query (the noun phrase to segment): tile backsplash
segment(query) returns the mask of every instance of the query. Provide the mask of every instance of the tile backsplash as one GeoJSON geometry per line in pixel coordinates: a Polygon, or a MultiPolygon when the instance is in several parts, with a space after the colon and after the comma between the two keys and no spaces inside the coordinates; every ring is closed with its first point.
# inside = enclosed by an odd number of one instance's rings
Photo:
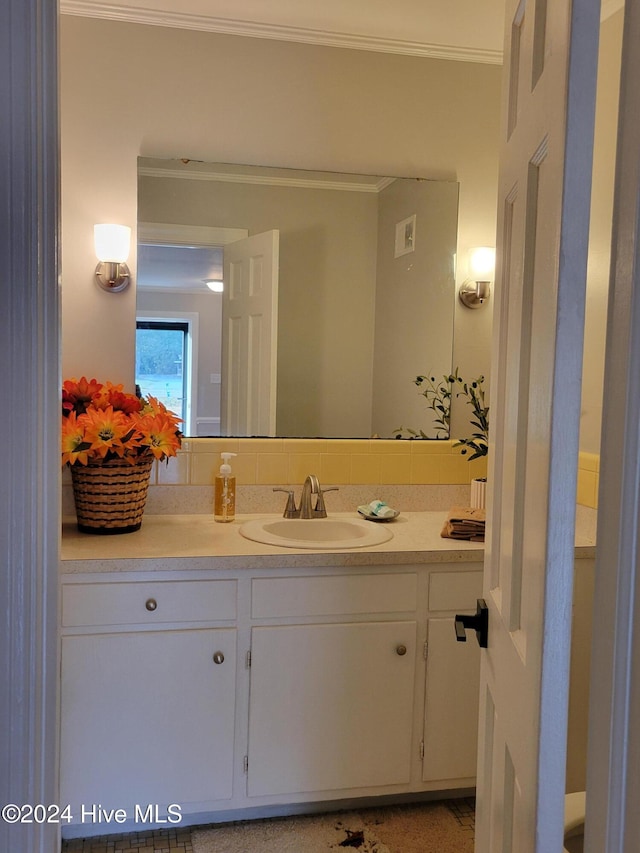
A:
{"type": "Polygon", "coordinates": [[[579,457],[577,492],[577,504],[597,509],[598,503],[599,471],[599,465],[600,459],[598,454],[580,452],[579,457]]]}
{"type": "MultiPolygon", "coordinates": [[[[211,511],[213,480],[221,464],[220,453],[225,450],[239,454],[230,461],[237,480],[237,509],[238,513],[278,511],[285,495],[273,495],[272,486],[300,487],[308,473],[316,473],[323,487],[339,485],[341,491],[330,493],[326,502],[336,511],[347,511],[358,505],[379,497],[391,505],[407,511],[445,509],[452,505],[468,503],[470,479],[486,476],[486,457],[469,462],[452,441],[406,441],[375,439],[314,439],[191,438],[183,440],[183,446],[177,457],[154,466],[146,511],[154,513],[198,513],[211,511]]],[[[577,504],[597,509],[599,456],[581,451],[579,459],[577,504]]],[[[69,472],[65,471],[63,479],[63,515],[75,514],[69,472]]]]}
{"type": "Polygon", "coordinates": [[[486,476],[486,458],[469,462],[454,445],[455,441],[407,441],[372,439],[239,439],[211,438],[207,439],[185,439],[178,457],[157,465],[153,481],[156,485],[211,485],[221,463],[220,454],[224,450],[239,454],[230,461],[239,485],[301,485],[308,473],[316,473],[323,485],[340,484],[468,485],[472,478],[486,476]]]}
{"type": "MultiPolygon", "coordinates": [[[[178,456],[154,466],[146,508],[147,512],[161,514],[211,512],[214,478],[221,464],[220,453],[227,450],[238,455],[230,460],[237,479],[237,513],[279,512],[286,496],[273,494],[273,486],[299,488],[308,474],[315,473],[323,487],[340,486],[339,491],[331,492],[326,498],[329,511],[351,511],[358,505],[378,498],[403,511],[439,510],[468,503],[470,479],[486,476],[486,458],[469,462],[452,441],[409,441],[370,439],[311,439],[191,438],[184,440],[178,456]]],[[[63,478],[62,511],[66,517],[75,513],[69,474],[66,470],[63,478]]]]}

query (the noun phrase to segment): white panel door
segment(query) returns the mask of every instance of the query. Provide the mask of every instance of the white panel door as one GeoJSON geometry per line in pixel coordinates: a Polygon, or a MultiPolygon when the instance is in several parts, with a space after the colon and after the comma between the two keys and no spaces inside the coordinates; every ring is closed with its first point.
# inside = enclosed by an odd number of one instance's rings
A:
{"type": "Polygon", "coordinates": [[[600,3],[593,0],[508,0],[506,9],[505,74],[499,190],[498,255],[492,383],[492,430],[490,451],[488,528],[483,595],[489,608],[489,643],[481,658],[477,836],[477,853],[549,853],[562,849],[575,503],[591,164],[600,3]]]}
{"type": "Polygon", "coordinates": [[[276,393],[279,243],[279,231],[272,230],[230,244],[224,247],[224,283],[222,318],[222,359],[221,434],[237,436],[274,436],[276,424],[276,393]]]}

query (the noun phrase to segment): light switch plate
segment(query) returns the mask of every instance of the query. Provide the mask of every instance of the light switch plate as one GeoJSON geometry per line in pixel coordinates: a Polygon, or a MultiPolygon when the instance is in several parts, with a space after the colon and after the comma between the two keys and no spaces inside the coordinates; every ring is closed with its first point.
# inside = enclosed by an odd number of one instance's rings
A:
{"type": "Polygon", "coordinates": [[[416,214],[396,223],[395,240],[395,258],[414,251],[415,247],[416,214]]]}

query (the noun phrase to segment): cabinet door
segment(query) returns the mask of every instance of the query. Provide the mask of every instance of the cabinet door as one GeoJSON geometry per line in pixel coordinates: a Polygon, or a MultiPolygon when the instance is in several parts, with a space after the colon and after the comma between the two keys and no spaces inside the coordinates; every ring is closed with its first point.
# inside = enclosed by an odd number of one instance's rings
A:
{"type": "Polygon", "coordinates": [[[474,635],[470,633],[467,643],[456,642],[453,616],[429,619],[426,690],[423,777],[423,781],[469,779],[476,776],[479,687],[480,651],[474,635]]]}
{"type": "Polygon", "coordinates": [[[81,803],[100,804],[106,809],[123,808],[132,814],[135,804],[185,804],[207,801],[231,797],[234,726],[236,639],[234,629],[202,629],[63,637],[62,643],[61,718],[61,802],[70,803],[77,819],[81,803]],[[216,665],[212,656],[221,651],[224,661],[216,665]]]}
{"type": "Polygon", "coordinates": [[[257,627],[253,629],[249,733],[248,791],[250,796],[386,786],[409,782],[410,776],[416,637],[416,622],[390,622],[257,627]]]}

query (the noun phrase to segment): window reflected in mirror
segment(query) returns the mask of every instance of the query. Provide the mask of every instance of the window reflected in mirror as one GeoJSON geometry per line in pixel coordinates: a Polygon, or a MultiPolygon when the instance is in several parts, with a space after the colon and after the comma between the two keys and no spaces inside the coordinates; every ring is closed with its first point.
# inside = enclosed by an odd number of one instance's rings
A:
{"type": "Polygon", "coordinates": [[[153,396],[182,420],[183,424],[188,422],[190,404],[187,377],[189,366],[189,323],[176,320],[136,320],[136,359],[135,374],[136,390],[144,397],[153,396]]]}

